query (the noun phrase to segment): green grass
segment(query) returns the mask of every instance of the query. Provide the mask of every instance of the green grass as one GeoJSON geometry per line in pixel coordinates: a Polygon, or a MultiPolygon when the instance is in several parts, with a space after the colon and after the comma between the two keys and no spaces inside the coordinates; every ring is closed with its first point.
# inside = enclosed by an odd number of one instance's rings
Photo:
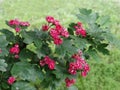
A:
{"type": "MultiPolygon", "coordinates": [[[[75,14],[79,13],[78,12],[78,8],[85,8],[92,9],[97,12],[101,14],[99,15],[109,15],[111,18],[111,32],[112,32],[118,36],[119,39],[120,37],[120,18],[119,20],[120,14],[120,0],[2,0],[2,2],[0,2],[0,28],[10,28],[5,25],[5,20],[9,20],[11,19],[18,18],[21,20],[30,21],[31,25],[30,29],[31,28],[37,27],[41,27],[41,24],[45,23],[45,16],[49,15],[53,16],[61,21],[62,24],[67,27],[70,22],[74,22],[80,21],[76,18],[75,14]]],[[[89,62],[90,64],[91,70],[87,77],[83,79],[84,85],[84,89],[83,89],[80,78],[77,82],[76,85],[79,89],[80,90],[120,90],[120,51],[116,49],[113,49],[110,55],[111,56],[105,56],[101,58],[101,61],[90,60],[89,62]]],[[[62,88],[59,89],[62,90],[62,88]]]]}

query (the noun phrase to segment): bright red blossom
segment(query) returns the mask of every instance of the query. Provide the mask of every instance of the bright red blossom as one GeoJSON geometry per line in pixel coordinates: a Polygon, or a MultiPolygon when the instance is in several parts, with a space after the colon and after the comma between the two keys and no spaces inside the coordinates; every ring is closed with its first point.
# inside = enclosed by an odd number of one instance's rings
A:
{"type": "Polygon", "coordinates": [[[46,30],[50,29],[49,33],[52,38],[54,42],[54,44],[59,45],[61,45],[63,42],[62,36],[66,38],[70,37],[69,36],[69,32],[66,30],[68,29],[66,29],[60,24],[58,20],[54,19],[52,16],[48,16],[47,15],[46,20],[49,24],[47,25],[43,25],[42,28],[43,31],[48,31],[46,30]],[[50,25],[50,23],[51,23],[51,24],[50,25]],[[51,29],[51,27],[52,27],[52,28],[51,29]]]}
{"type": "Polygon", "coordinates": [[[55,25],[60,25],[60,24],[58,20],[54,20],[53,23],[55,25]]]}
{"type": "Polygon", "coordinates": [[[19,58],[19,55],[15,54],[17,55],[13,56],[17,59],[19,58]]]}
{"type": "Polygon", "coordinates": [[[7,82],[8,82],[8,84],[12,85],[15,81],[16,80],[15,77],[11,76],[11,78],[10,76],[7,82]]]}
{"type": "Polygon", "coordinates": [[[73,27],[76,29],[75,34],[77,35],[81,35],[82,37],[86,37],[86,31],[83,27],[81,22],[78,22],[76,26],[73,27]]]}
{"type": "Polygon", "coordinates": [[[84,59],[85,58],[82,58],[81,54],[82,56],[82,52],[80,51],[77,52],[79,53],[72,55],[72,58],[76,60],[75,62],[71,62],[69,65],[69,67],[68,72],[73,75],[76,75],[77,71],[78,70],[82,71],[81,74],[84,78],[90,70],[90,67],[89,66],[84,59]]]}
{"type": "Polygon", "coordinates": [[[9,52],[12,54],[18,54],[20,52],[19,45],[18,44],[14,45],[14,46],[10,48],[9,52]]]}
{"type": "Polygon", "coordinates": [[[16,19],[8,21],[8,24],[14,28],[16,32],[20,32],[21,28],[25,27],[23,28],[30,26],[30,23],[28,22],[19,21],[18,19],[16,19]]]}
{"type": "Polygon", "coordinates": [[[18,27],[16,27],[15,30],[17,32],[19,32],[21,29],[18,27]]]}
{"type": "Polygon", "coordinates": [[[61,45],[63,42],[64,41],[60,38],[54,38],[53,41],[54,39],[54,44],[59,45],[61,45]]]}
{"type": "Polygon", "coordinates": [[[65,79],[66,85],[66,87],[69,87],[74,84],[76,80],[75,79],[71,79],[67,78],[65,79]]]}
{"type": "Polygon", "coordinates": [[[30,23],[28,22],[24,22],[22,21],[18,24],[21,26],[26,27],[30,26],[30,23]]]}
{"type": "Polygon", "coordinates": [[[69,37],[69,33],[65,28],[61,33],[62,36],[68,38],[69,37]]]}
{"type": "Polygon", "coordinates": [[[49,26],[45,24],[45,25],[42,26],[42,30],[44,31],[48,31],[49,27],[49,26]]]}
{"type": "Polygon", "coordinates": [[[18,26],[19,24],[19,20],[15,19],[13,20],[11,20],[7,23],[11,26],[18,26]]]}
{"type": "Polygon", "coordinates": [[[48,16],[47,15],[46,20],[48,23],[53,23],[54,22],[54,18],[52,16],[48,16]]]}
{"type": "Polygon", "coordinates": [[[40,60],[40,66],[48,65],[48,67],[51,71],[52,70],[55,68],[55,61],[50,58],[47,56],[45,56],[43,60],[40,60]]]}

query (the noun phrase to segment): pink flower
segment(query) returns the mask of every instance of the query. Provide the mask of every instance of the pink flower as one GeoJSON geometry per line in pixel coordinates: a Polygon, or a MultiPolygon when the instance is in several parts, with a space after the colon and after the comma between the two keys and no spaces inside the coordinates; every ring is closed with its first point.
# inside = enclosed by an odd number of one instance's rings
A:
{"type": "Polygon", "coordinates": [[[69,37],[69,33],[65,28],[61,33],[62,36],[68,38],[69,37]]]}
{"type": "Polygon", "coordinates": [[[51,71],[52,70],[55,68],[55,61],[50,58],[49,56],[45,56],[43,60],[40,60],[40,66],[48,65],[48,67],[51,71]]]}
{"type": "Polygon", "coordinates": [[[90,70],[90,68],[88,64],[85,64],[84,67],[84,71],[89,72],[90,70]]]}
{"type": "Polygon", "coordinates": [[[75,35],[80,35],[84,37],[86,37],[86,30],[82,29],[77,29],[75,33],[77,34],[75,35]]]}
{"type": "Polygon", "coordinates": [[[15,54],[17,55],[13,56],[17,59],[19,58],[19,55],[15,54]]]}
{"type": "Polygon", "coordinates": [[[59,45],[61,45],[63,42],[64,41],[60,38],[54,38],[54,44],[59,45]]]}
{"type": "Polygon", "coordinates": [[[60,25],[60,24],[58,20],[54,20],[53,23],[55,25],[60,25]]]}
{"type": "Polygon", "coordinates": [[[43,31],[48,31],[49,27],[48,25],[43,25],[42,28],[43,31]]]}
{"type": "Polygon", "coordinates": [[[51,60],[49,56],[45,56],[44,58],[45,64],[49,64],[51,60]]]}
{"type": "Polygon", "coordinates": [[[52,16],[48,16],[47,15],[46,20],[48,23],[53,23],[54,22],[54,18],[52,16]]]}
{"type": "Polygon", "coordinates": [[[64,28],[60,25],[56,25],[55,28],[55,30],[59,33],[57,34],[61,34],[61,33],[63,29],[64,28]]]}
{"type": "Polygon", "coordinates": [[[87,76],[87,72],[86,71],[82,71],[81,74],[82,77],[86,77],[87,76]]]}
{"type": "Polygon", "coordinates": [[[44,66],[46,64],[44,60],[40,60],[40,66],[44,66]]]}
{"type": "Polygon", "coordinates": [[[50,60],[49,64],[48,65],[49,69],[52,70],[55,68],[55,61],[54,60],[50,60]]]}
{"type": "Polygon", "coordinates": [[[14,45],[16,46],[10,48],[9,52],[12,54],[17,54],[21,51],[20,50],[18,45],[14,45]]]}
{"type": "Polygon", "coordinates": [[[67,78],[65,79],[66,87],[69,87],[74,84],[76,80],[75,79],[71,79],[67,78]]]}
{"type": "Polygon", "coordinates": [[[76,75],[77,72],[76,69],[69,68],[68,71],[70,74],[75,75],[76,75]]]}
{"type": "Polygon", "coordinates": [[[11,20],[7,23],[11,26],[18,26],[19,25],[19,21],[16,19],[12,20],[11,20]]]}
{"type": "Polygon", "coordinates": [[[72,62],[69,64],[69,67],[68,72],[73,75],[76,75],[77,71],[76,72],[77,66],[76,68],[76,63],[72,62]]]}
{"type": "Polygon", "coordinates": [[[15,77],[11,76],[11,78],[10,76],[7,82],[8,82],[8,84],[12,85],[15,81],[16,80],[15,77]]]}
{"type": "Polygon", "coordinates": [[[50,36],[53,38],[58,38],[59,37],[59,33],[53,28],[51,28],[50,32],[50,36]]]}
{"type": "Polygon", "coordinates": [[[18,28],[17,26],[15,29],[16,32],[19,32],[20,30],[19,26],[18,28]]]}
{"type": "Polygon", "coordinates": [[[82,37],[86,37],[86,30],[84,30],[83,26],[82,28],[82,23],[80,22],[78,22],[76,26],[73,27],[77,30],[75,31],[76,35],[81,35],[82,37]]]}
{"type": "Polygon", "coordinates": [[[82,29],[80,32],[80,34],[84,37],[86,37],[86,30],[82,29]]]}
{"type": "Polygon", "coordinates": [[[25,22],[21,21],[19,25],[22,26],[26,27],[30,26],[30,23],[29,22],[25,22]]]}
{"type": "Polygon", "coordinates": [[[77,22],[77,25],[80,27],[82,27],[82,23],[81,22],[77,22]]]}

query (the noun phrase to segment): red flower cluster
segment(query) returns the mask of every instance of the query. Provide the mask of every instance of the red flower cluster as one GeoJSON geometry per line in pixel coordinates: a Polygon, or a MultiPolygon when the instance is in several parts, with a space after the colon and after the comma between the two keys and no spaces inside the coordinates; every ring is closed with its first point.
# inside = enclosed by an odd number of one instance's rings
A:
{"type": "Polygon", "coordinates": [[[78,22],[76,26],[74,28],[76,29],[75,33],[77,34],[75,35],[81,35],[82,37],[86,37],[86,31],[83,27],[81,22],[78,22]]]}
{"type": "Polygon", "coordinates": [[[55,61],[50,58],[47,56],[45,56],[43,60],[40,60],[40,66],[43,66],[48,65],[48,67],[51,71],[52,70],[55,68],[55,61]]]}
{"type": "Polygon", "coordinates": [[[18,55],[20,51],[19,46],[20,45],[16,44],[12,47],[11,47],[9,51],[11,54],[15,54],[15,58],[19,58],[19,55],[18,55]]]}
{"type": "Polygon", "coordinates": [[[15,20],[11,20],[7,23],[14,28],[16,32],[19,32],[20,31],[22,27],[26,27],[30,26],[29,22],[18,21],[20,20],[17,19],[13,19],[15,20]]]}
{"type": "Polygon", "coordinates": [[[12,85],[15,81],[16,80],[15,77],[11,76],[11,78],[10,76],[7,82],[8,82],[8,84],[12,85]]]}
{"type": "Polygon", "coordinates": [[[61,37],[63,37],[68,38],[69,36],[69,32],[66,30],[68,29],[66,29],[60,24],[58,20],[55,20],[52,16],[48,16],[47,15],[46,20],[48,23],[48,25],[46,24],[42,26],[42,30],[44,31],[48,31],[50,29],[49,33],[50,31],[50,36],[51,36],[54,42],[54,44],[59,45],[63,43],[63,41],[61,37]],[[52,28],[52,26],[53,26],[53,27],[52,28]]]}
{"type": "Polygon", "coordinates": [[[73,75],[74,75],[78,72],[76,71],[79,70],[81,71],[81,74],[84,78],[86,76],[90,69],[89,65],[87,63],[82,57],[81,55],[83,54],[80,53],[76,53],[78,54],[75,54],[71,57],[76,60],[74,61],[76,62],[71,62],[69,65],[69,67],[68,72],[73,75]]]}
{"type": "Polygon", "coordinates": [[[65,79],[66,85],[66,87],[70,87],[71,85],[75,83],[75,79],[71,79],[67,78],[65,79]]]}

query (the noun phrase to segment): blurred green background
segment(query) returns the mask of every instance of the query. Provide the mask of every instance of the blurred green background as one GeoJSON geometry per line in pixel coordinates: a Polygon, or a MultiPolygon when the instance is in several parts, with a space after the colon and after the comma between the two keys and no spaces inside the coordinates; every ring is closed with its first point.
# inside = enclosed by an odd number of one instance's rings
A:
{"type": "MultiPolygon", "coordinates": [[[[5,24],[5,20],[9,20],[12,19],[17,18],[24,21],[28,21],[32,24],[31,25],[30,29],[37,27],[40,28],[41,26],[41,24],[45,23],[45,17],[48,15],[54,16],[56,18],[61,21],[62,24],[67,27],[70,22],[75,22],[79,21],[76,17],[75,15],[79,13],[78,10],[80,8],[86,8],[91,9],[96,12],[100,13],[100,15],[109,15],[111,19],[110,26],[111,24],[111,32],[117,36],[120,40],[120,0],[0,0],[0,29],[3,28],[10,28],[6,25],[5,24]]],[[[101,57],[101,61],[91,60],[88,61],[90,65],[91,69],[91,70],[87,77],[83,79],[84,87],[83,86],[81,82],[81,79],[78,79],[76,85],[79,89],[80,90],[120,90],[120,50],[116,49],[117,48],[112,48],[109,56],[103,56],[101,57]]],[[[59,90],[63,90],[63,87],[59,87],[59,90]]]]}

